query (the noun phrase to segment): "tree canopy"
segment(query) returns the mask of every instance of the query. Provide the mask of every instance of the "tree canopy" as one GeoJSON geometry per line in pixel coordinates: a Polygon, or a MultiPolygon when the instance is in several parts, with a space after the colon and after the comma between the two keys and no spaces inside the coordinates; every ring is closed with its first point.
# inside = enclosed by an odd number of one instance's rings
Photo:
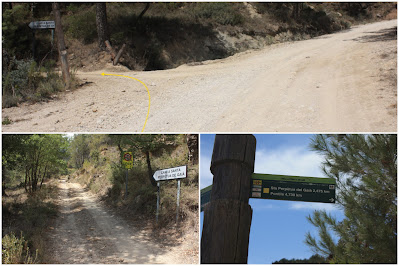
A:
{"type": "Polygon", "coordinates": [[[307,233],[305,242],[315,253],[328,257],[329,261],[335,263],[397,263],[397,135],[379,135],[319,135],[312,139],[311,148],[325,156],[322,168],[327,177],[335,178],[337,182],[337,204],[343,209],[345,217],[342,221],[338,221],[331,215],[323,211],[316,211],[307,219],[318,228],[319,239],[307,233]],[[337,236],[338,240],[333,239],[332,232],[337,236]]]}
{"type": "MultiPolygon", "coordinates": [[[[3,164],[3,181],[11,179],[5,172],[15,169],[19,169],[24,174],[23,178],[26,191],[33,192],[40,188],[44,180],[54,174],[62,172],[66,167],[65,160],[67,156],[67,141],[62,135],[54,134],[13,135],[11,134],[3,134],[3,154],[2,158],[3,164]]],[[[19,179],[21,177],[14,177],[19,179]]]]}

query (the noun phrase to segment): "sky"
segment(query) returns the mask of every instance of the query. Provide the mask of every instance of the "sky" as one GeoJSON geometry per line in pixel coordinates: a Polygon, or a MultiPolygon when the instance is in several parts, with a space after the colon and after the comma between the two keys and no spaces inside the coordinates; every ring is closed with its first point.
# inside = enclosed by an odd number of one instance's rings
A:
{"type": "MultiPolygon", "coordinates": [[[[250,199],[249,203],[253,210],[253,215],[250,233],[248,264],[269,264],[282,258],[291,259],[305,259],[313,255],[312,251],[304,242],[306,233],[310,232],[313,236],[317,236],[317,229],[309,223],[306,217],[312,214],[315,209],[323,209],[335,216],[338,221],[344,219],[343,211],[334,204],[262,199],[250,199]]],[[[323,157],[309,148],[312,135],[304,134],[255,134],[256,140],[255,173],[287,175],[317,177],[326,177],[321,170],[321,165],[323,157]]],[[[200,134],[200,189],[204,188],[212,184],[213,175],[209,171],[215,135],[211,134],[200,134]]],[[[203,218],[203,212],[201,212],[200,221],[202,234],[203,218]]]]}

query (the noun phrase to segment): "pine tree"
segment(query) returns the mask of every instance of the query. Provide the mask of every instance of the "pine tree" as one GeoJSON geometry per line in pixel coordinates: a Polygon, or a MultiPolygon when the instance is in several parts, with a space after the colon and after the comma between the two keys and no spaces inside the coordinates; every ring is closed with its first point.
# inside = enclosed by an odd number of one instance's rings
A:
{"type": "Polygon", "coordinates": [[[121,153],[124,151],[124,147],[129,147],[130,151],[132,149],[135,151],[140,153],[145,156],[147,165],[148,177],[151,184],[155,187],[157,184],[153,177],[154,172],[151,165],[151,158],[150,154],[164,149],[169,146],[174,146],[175,144],[176,135],[162,134],[155,134],[151,135],[141,134],[135,134],[131,135],[110,135],[110,137],[117,146],[121,153]]]}
{"type": "Polygon", "coordinates": [[[99,47],[101,50],[105,50],[106,46],[105,45],[105,40],[109,40],[109,36],[107,18],[106,7],[106,3],[102,2],[104,3],[96,3],[96,20],[98,39],[99,43],[99,47]]]}
{"type": "Polygon", "coordinates": [[[310,246],[315,253],[328,257],[332,263],[397,263],[397,135],[318,135],[312,141],[311,145],[314,150],[324,155],[323,170],[328,177],[337,179],[337,202],[344,211],[345,217],[342,221],[338,221],[324,211],[316,211],[308,219],[319,231],[319,240],[307,233],[305,243],[310,246]],[[335,233],[339,238],[337,242],[334,241],[331,232],[335,233]]]}

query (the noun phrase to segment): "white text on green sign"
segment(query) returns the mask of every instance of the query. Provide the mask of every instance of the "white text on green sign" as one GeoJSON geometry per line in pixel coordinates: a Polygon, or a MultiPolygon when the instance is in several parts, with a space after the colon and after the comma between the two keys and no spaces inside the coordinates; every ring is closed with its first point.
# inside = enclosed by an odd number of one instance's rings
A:
{"type": "Polygon", "coordinates": [[[270,175],[264,174],[253,174],[251,180],[251,193],[250,197],[253,198],[271,199],[280,200],[301,201],[310,202],[335,203],[335,179],[325,178],[290,176],[270,175]]]}

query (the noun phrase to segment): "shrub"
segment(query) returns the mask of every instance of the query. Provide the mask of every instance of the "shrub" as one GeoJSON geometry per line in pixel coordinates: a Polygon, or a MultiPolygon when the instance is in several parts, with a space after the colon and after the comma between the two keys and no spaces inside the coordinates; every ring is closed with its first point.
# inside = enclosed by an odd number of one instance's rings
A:
{"type": "Polygon", "coordinates": [[[233,8],[232,3],[218,2],[207,2],[209,3],[203,2],[205,3],[197,3],[193,10],[194,16],[198,18],[205,18],[214,20],[217,23],[224,25],[235,25],[243,23],[243,18],[240,13],[233,8]]]}
{"type": "Polygon", "coordinates": [[[21,238],[18,239],[13,233],[6,235],[2,238],[2,264],[19,264],[23,263],[28,264],[35,264],[37,259],[38,254],[38,250],[36,250],[35,255],[31,255],[29,249],[27,241],[24,238],[21,232],[21,238]]]}
{"type": "Polygon", "coordinates": [[[9,107],[17,105],[19,102],[28,100],[35,101],[39,101],[50,96],[54,93],[62,90],[64,88],[62,79],[53,69],[54,62],[47,63],[44,67],[38,68],[36,62],[31,59],[29,60],[13,60],[8,67],[8,70],[3,72],[2,76],[3,86],[3,107],[9,107]]]}
{"type": "Polygon", "coordinates": [[[89,9],[88,11],[82,12],[70,16],[66,19],[68,30],[65,32],[73,38],[81,41],[85,44],[91,43],[96,39],[97,35],[97,31],[92,29],[96,29],[96,15],[93,9],[89,9]]]}

